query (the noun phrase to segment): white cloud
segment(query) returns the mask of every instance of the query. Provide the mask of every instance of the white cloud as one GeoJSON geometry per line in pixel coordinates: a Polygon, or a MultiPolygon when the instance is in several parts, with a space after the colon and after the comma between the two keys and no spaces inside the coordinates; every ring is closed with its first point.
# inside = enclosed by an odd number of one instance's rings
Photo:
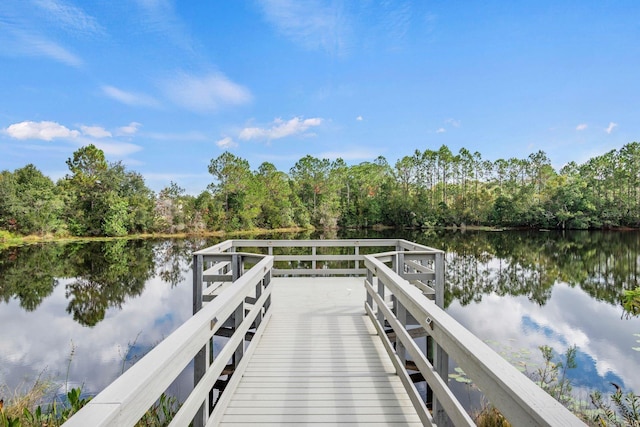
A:
{"type": "Polygon", "coordinates": [[[71,130],[64,126],[52,121],[43,121],[39,122],[27,121],[23,121],[23,122],[12,124],[4,132],[13,138],[22,140],[27,139],[38,139],[48,141],[50,141],[56,138],[75,138],[79,136],[80,132],[76,130],[71,130]]]}
{"type": "Polygon", "coordinates": [[[285,122],[279,118],[274,120],[271,127],[266,128],[252,127],[243,128],[238,137],[242,140],[263,139],[272,140],[306,132],[309,128],[319,126],[323,123],[323,118],[316,118],[302,119],[299,117],[295,117],[285,122]]]}
{"type": "Polygon", "coordinates": [[[618,125],[617,123],[611,122],[610,122],[608,126],[605,130],[605,131],[607,134],[611,134],[613,131],[618,125]]]}
{"type": "Polygon", "coordinates": [[[98,126],[89,126],[81,125],[80,128],[83,134],[83,135],[95,138],[104,138],[112,136],[111,132],[108,131],[102,127],[98,126]]]}
{"type": "Polygon", "coordinates": [[[238,144],[230,137],[226,137],[216,142],[217,146],[224,149],[229,148],[237,147],[238,144]]]}
{"type": "Polygon", "coordinates": [[[446,129],[442,127],[440,129],[439,127],[436,131],[436,133],[445,133],[446,131],[446,129]]]}
{"type": "Polygon", "coordinates": [[[364,120],[362,116],[360,115],[361,116],[357,116],[356,119],[358,121],[362,121],[364,120]]]}
{"type": "Polygon", "coordinates": [[[137,122],[131,122],[129,125],[118,128],[117,133],[119,135],[132,135],[136,133],[142,125],[143,124],[141,124],[137,122]]]}
{"type": "MultiPolygon", "coordinates": [[[[26,121],[10,125],[4,132],[13,138],[23,140],[32,139],[50,141],[54,139],[65,139],[79,145],[87,145],[92,144],[104,151],[104,154],[123,157],[142,150],[141,146],[126,142],[122,142],[112,139],[112,133],[103,128],[98,126],[91,126],[79,125],[82,131],[70,129],[58,123],[51,121],[34,122],[32,121],[26,121]]],[[[141,125],[134,122],[129,125],[130,130],[134,132],[141,125]]]]}
{"type": "Polygon", "coordinates": [[[198,112],[204,113],[216,111],[223,107],[233,105],[242,105],[251,102],[252,98],[251,92],[246,88],[231,81],[221,73],[213,73],[208,75],[199,77],[182,73],[172,80],[168,80],[163,83],[163,88],[167,96],[177,104],[187,109],[198,112]]]}
{"type": "Polygon", "coordinates": [[[307,49],[314,50],[322,50],[334,54],[344,54],[347,48],[347,43],[351,30],[343,6],[339,3],[334,3],[330,6],[316,0],[301,2],[294,0],[262,0],[261,4],[266,20],[273,25],[281,34],[307,49]]]}
{"type": "Polygon", "coordinates": [[[578,125],[577,124],[576,129],[578,131],[582,131],[587,129],[588,125],[586,123],[582,123],[578,125]]]}
{"type": "Polygon", "coordinates": [[[445,123],[449,124],[455,127],[459,127],[461,126],[461,122],[460,120],[456,120],[452,118],[448,118],[450,119],[445,120],[445,123]]]}
{"type": "Polygon", "coordinates": [[[136,106],[142,106],[155,107],[159,106],[158,101],[148,95],[132,92],[128,92],[115,87],[113,86],[105,85],[101,87],[104,94],[111,98],[127,105],[136,106]]]}

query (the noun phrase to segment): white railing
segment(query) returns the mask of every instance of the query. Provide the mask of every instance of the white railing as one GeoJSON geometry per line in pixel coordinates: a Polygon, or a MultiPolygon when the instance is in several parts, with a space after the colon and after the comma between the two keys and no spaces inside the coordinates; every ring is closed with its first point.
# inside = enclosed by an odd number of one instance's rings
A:
{"type": "Polygon", "coordinates": [[[414,252],[410,253],[391,253],[365,256],[367,300],[364,307],[373,322],[412,399],[424,425],[444,425],[467,426],[475,425],[462,406],[453,395],[448,386],[448,357],[452,358],[477,385],[492,404],[496,406],[513,426],[566,426],[585,425],[578,418],[446,313],[423,293],[423,289],[410,284],[403,276],[431,274],[427,261],[430,257],[434,258],[436,281],[443,270],[439,268],[444,262],[442,253],[414,252]],[[408,380],[405,368],[408,356],[425,379],[434,396],[432,411],[427,410],[412,382],[408,380]],[[426,351],[419,349],[407,328],[408,325],[414,325],[422,330],[434,342],[434,361],[427,360],[426,351]],[[390,260],[404,257],[404,273],[387,265],[390,260]],[[386,325],[391,326],[394,343],[389,340],[386,325]],[[406,275],[406,269],[413,270],[410,274],[406,275]]]}
{"type": "Polygon", "coordinates": [[[435,250],[426,246],[399,239],[370,239],[296,240],[243,240],[239,239],[226,241],[199,252],[204,253],[231,252],[235,251],[256,252],[274,256],[274,262],[273,277],[286,276],[333,276],[340,275],[363,276],[367,273],[362,263],[364,254],[375,253],[392,250],[396,251],[435,250]]]}
{"type": "Polygon", "coordinates": [[[194,358],[204,360],[200,377],[193,390],[169,425],[176,426],[186,426],[193,420],[195,425],[199,423],[198,414],[206,419],[206,412],[202,409],[211,405],[210,392],[226,367],[228,361],[234,358],[236,370],[243,361],[242,356],[245,349],[245,337],[251,328],[255,330],[252,341],[246,351],[251,351],[260,336],[269,316],[268,303],[271,294],[270,273],[273,266],[273,257],[250,254],[235,253],[200,255],[202,260],[212,264],[222,264],[235,262],[237,266],[254,265],[241,273],[234,275],[235,279],[213,300],[205,305],[187,321],[93,399],[65,423],[64,427],[109,426],[131,426],[137,422],[194,358]],[[229,340],[214,360],[211,356],[213,336],[227,324],[233,328],[229,340]]]}

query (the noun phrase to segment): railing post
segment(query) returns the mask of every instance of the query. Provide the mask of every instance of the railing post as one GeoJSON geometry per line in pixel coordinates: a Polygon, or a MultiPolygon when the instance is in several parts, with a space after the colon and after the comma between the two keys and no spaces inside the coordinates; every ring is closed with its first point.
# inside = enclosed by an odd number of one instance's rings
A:
{"type": "MultiPolygon", "coordinates": [[[[355,246],[354,255],[358,256],[359,254],[359,246],[355,246]]],[[[356,270],[359,269],[359,264],[360,264],[359,260],[356,260],[355,263],[355,268],[356,270]]]]}
{"type": "MultiPolygon", "coordinates": [[[[382,280],[381,281],[379,277],[377,278],[378,286],[378,293],[384,304],[385,298],[385,286],[382,280]]],[[[378,308],[377,313],[377,319],[382,328],[384,328],[385,322],[384,315],[383,311],[378,308]]]]}
{"type": "MultiPolygon", "coordinates": [[[[367,269],[367,280],[370,285],[375,288],[373,272],[369,269],[367,269]]],[[[368,291],[367,293],[366,291],[366,301],[370,308],[373,309],[373,298],[368,291]]]]}
{"type": "MultiPolygon", "coordinates": [[[[434,268],[435,270],[435,302],[440,308],[444,308],[444,287],[445,277],[444,252],[438,252],[435,256],[434,268]]],[[[435,342],[434,355],[434,367],[439,376],[446,381],[448,380],[449,361],[447,353],[435,342]]],[[[448,426],[452,425],[446,413],[435,397],[433,403],[433,414],[434,420],[438,426],[448,426]]]]}
{"type": "Polygon", "coordinates": [[[240,255],[238,254],[233,254],[231,258],[232,258],[231,264],[232,270],[232,281],[235,282],[242,274],[242,260],[240,255]]]}
{"type": "MultiPolygon", "coordinates": [[[[264,285],[264,289],[266,289],[270,284],[272,274],[272,270],[270,269],[271,270],[267,271],[263,279],[264,285]]],[[[264,312],[265,314],[269,311],[271,303],[271,294],[269,293],[264,305],[264,312]]]]}
{"type": "MultiPolygon", "coordinates": [[[[265,285],[264,284],[264,278],[258,282],[255,287],[255,297],[256,301],[258,301],[261,295],[265,285]]],[[[257,329],[262,321],[263,316],[262,309],[257,315],[255,320],[254,323],[255,329],[257,329]]]]}
{"type": "Polygon", "coordinates": [[[312,268],[314,271],[317,267],[316,254],[317,256],[317,248],[318,247],[314,246],[312,248],[312,258],[313,256],[312,263],[312,268]]]}
{"type": "MultiPolygon", "coordinates": [[[[193,255],[193,314],[197,313],[202,307],[203,283],[203,255],[193,255]]],[[[205,345],[197,354],[194,359],[194,388],[205,374],[209,365],[209,345],[205,345]]],[[[205,401],[197,412],[193,422],[193,427],[203,427],[206,423],[208,415],[209,402],[205,401]]]]}
{"type": "Polygon", "coordinates": [[[202,307],[203,282],[203,278],[202,274],[203,270],[203,255],[193,255],[193,265],[192,269],[193,275],[193,309],[192,314],[197,313],[202,307]]]}
{"type": "MultiPolygon", "coordinates": [[[[244,319],[245,311],[244,300],[236,309],[233,315],[234,323],[234,331],[238,329],[241,325],[244,319]]],[[[234,353],[233,360],[235,369],[238,365],[243,356],[244,352],[244,340],[243,338],[234,353]]]]}
{"type": "MultiPolygon", "coordinates": [[[[396,300],[396,312],[397,310],[396,316],[398,320],[402,326],[402,328],[406,330],[407,324],[407,310],[401,302],[396,300]]],[[[406,352],[405,347],[402,343],[399,337],[400,333],[396,333],[395,344],[396,342],[396,353],[399,358],[403,366],[406,370],[406,352]]]]}

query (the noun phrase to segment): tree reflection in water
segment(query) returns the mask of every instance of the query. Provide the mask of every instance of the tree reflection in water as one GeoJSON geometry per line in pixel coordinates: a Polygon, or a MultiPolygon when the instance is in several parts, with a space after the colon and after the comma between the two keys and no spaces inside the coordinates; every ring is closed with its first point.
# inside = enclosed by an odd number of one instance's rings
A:
{"type": "Polygon", "coordinates": [[[622,300],[623,290],[639,287],[640,267],[639,263],[640,249],[640,233],[636,231],[622,232],[595,232],[579,231],[571,232],[513,231],[491,232],[478,231],[452,232],[429,231],[425,233],[405,233],[405,238],[444,250],[446,254],[446,290],[445,302],[447,306],[455,299],[463,305],[482,300],[483,296],[494,293],[500,296],[524,296],[539,305],[544,305],[550,297],[553,286],[562,281],[572,287],[578,286],[596,300],[619,306],[622,300]]]}
{"type": "MultiPolygon", "coordinates": [[[[615,305],[621,305],[623,290],[637,288],[639,273],[640,232],[562,232],[518,231],[486,232],[474,231],[378,232],[370,231],[341,231],[337,237],[350,238],[402,237],[446,251],[446,307],[455,299],[463,305],[481,301],[485,294],[524,296],[539,305],[544,305],[550,297],[554,284],[564,282],[573,287],[578,286],[595,299],[615,305]]],[[[155,275],[175,287],[189,278],[191,255],[194,250],[216,243],[219,239],[174,239],[170,240],[119,240],[100,242],[31,245],[0,250],[0,298],[6,302],[15,297],[26,311],[33,311],[56,287],[60,278],[75,278],[66,287],[66,295],[69,301],[67,311],[82,325],[93,326],[102,320],[108,308],[119,308],[127,298],[140,295],[147,281],[155,275]]],[[[286,234],[285,238],[300,238],[319,237],[305,234],[300,236],[286,234]]],[[[273,233],[262,238],[283,238],[273,233]]]]}

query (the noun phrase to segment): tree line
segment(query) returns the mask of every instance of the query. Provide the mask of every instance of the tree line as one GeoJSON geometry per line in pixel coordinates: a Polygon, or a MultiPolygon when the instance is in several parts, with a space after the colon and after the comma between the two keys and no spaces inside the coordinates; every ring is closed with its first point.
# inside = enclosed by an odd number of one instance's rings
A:
{"type": "Polygon", "coordinates": [[[523,158],[489,160],[462,147],[456,155],[445,145],[436,150],[427,149],[399,159],[393,166],[382,156],[370,162],[348,165],[341,159],[333,161],[308,155],[302,158],[286,173],[265,161],[254,172],[246,160],[227,151],[211,161],[208,170],[214,180],[200,195],[190,195],[174,181],[156,194],[147,187],[141,174],[128,169],[120,162],[107,162],[102,151],[92,145],[80,148],[66,162],[70,172],[55,183],[31,164],[16,170],[0,172],[0,231],[21,235],[121,236],[138,233],[224,231],[297,227],[336,228],[368,228],[378,226],[413,228],[457,225],[569,229],[636,227],[640,226],[640,143],[633,142],[579,164],[572,162],[557,171],[542,150],[523,158]]]}

